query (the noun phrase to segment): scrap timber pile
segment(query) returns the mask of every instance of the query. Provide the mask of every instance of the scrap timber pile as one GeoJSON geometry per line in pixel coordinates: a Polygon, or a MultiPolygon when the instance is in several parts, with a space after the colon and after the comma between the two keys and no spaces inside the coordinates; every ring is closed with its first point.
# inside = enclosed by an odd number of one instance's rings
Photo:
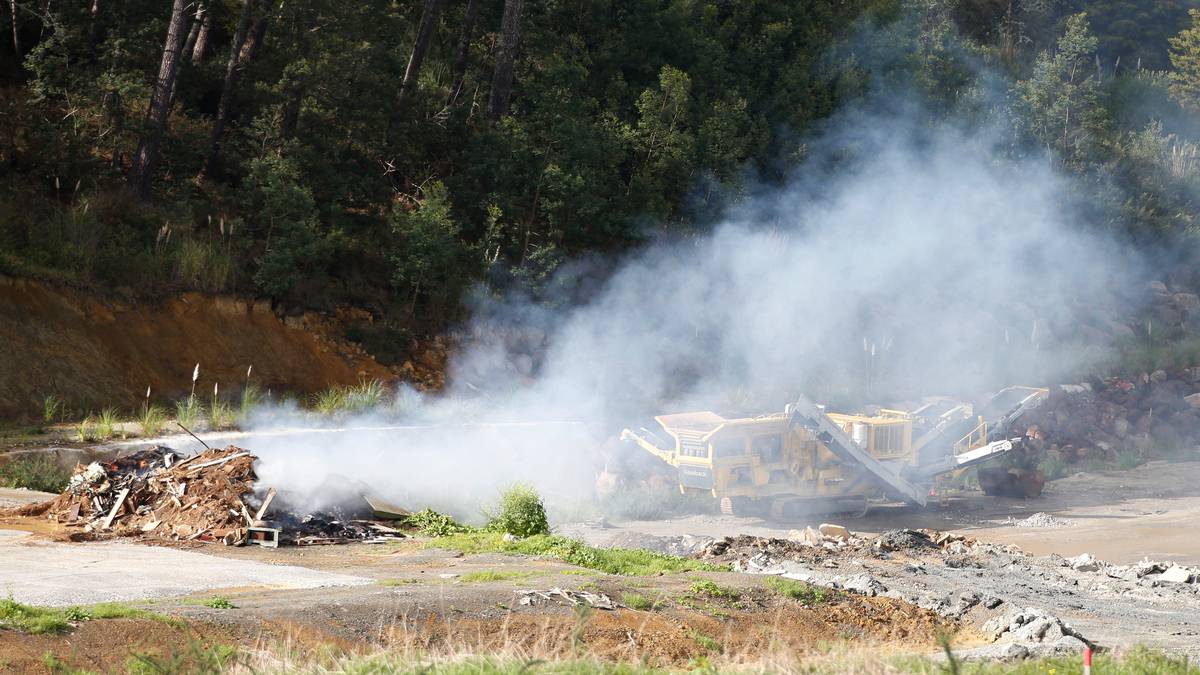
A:
{"type": "Polygon", "coordinates": [[[187,458],[169,448],[157,447],[107,461],[77,466],[64,492],[45,506],[44,513],[52,520],[93,535],[144,535],[163,539],[217,541],[231,545],[262,540],[249,535],[256,529],[275,533],[270,541],[300,544],[329,543],[403,536],[399,531],[379,523],[346,519],[328,514],[296,514],[277,509],[279,522],[263,520],[276,493],[272,489],[260,498],[256,494],[255,455],[231,445],[223,449],[211,449],[187,458]]]}

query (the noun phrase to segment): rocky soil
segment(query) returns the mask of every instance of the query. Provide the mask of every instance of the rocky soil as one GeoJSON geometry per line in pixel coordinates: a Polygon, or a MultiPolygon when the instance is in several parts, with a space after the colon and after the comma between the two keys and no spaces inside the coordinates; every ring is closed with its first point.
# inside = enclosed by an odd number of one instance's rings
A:
{"type": "Polygon", "coordinates": [[[1086,554],[1068,560],[1056,555],[1032,556],[1011,545],[1000,545],[929,530],[891,530],[873,538],[861,538],[824,525],[819,532],[810,529],[794,532],[788,540],[745,536],[712,540],[693,554],[701,558],[731,563],[737,571],[782,576],[865,595],[898,598],[955,619],[996,643],[967,653],[979,657],[1007,657],[1078,652],[1084,644],[1105,645],[1140,643],[1158,644],[1193,657],[1200,656],[1200,569],[1151,561],[1130,565],[1112,565],[1086,554]]]}

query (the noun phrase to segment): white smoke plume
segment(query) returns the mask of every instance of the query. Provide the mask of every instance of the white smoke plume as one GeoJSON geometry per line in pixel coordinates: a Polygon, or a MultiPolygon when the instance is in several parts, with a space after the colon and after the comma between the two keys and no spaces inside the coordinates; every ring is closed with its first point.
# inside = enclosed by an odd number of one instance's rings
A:
{"type": "MultiPolygon", "coordinates": [[[[809,144],[809,156],[784,189],[746,201],[708,234],[655,243],[627,256],[585,302],[556,311],[510,299],[494,299],[480,309],[472,340],[454,360],[447,395],[420,400],[403,417],[420,429],[287,436],[254,442],[264,483],[314,491],[330,473],[368,483],[375,492],[418,508],[430,504],[466,513],[514,480],[530,480],[553,499],[587,498],[599,463],[594,450],[605,439],[653,414],[700,409],[757,413],[778,410],[799,392],[840,407],[934,395],[970,397],[1011,384],[1051,384],[1071,375],[1102,351],[1141,264],[1106,235],[1077,220],[1069,207],[1070,183],[1045,160],[1008,160],[993,134],[936,123],[911,112],[896,119],[857,113],[844,115],[809,144]],[[489,425],[554,421],[542,426],[489,425]]],[[[396,423],[367,415],[350,426],[382,426],[396,423]]]]}

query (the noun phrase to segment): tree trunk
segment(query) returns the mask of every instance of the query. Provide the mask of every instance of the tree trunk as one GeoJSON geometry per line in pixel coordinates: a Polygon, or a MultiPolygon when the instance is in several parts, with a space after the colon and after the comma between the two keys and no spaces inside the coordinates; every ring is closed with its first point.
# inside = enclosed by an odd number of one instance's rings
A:
{"type": "Polygon", "coordinates": [[[130,187],[140,200],[146,197],[170,108],[170,100],[178,70],[177,65],[185,37],[187,0],[174,0],[165,44],[158,74],[146,117],[146,128],[134,159],[129,178],[130,187]]]}
{"type": "Polygon", "coordinates": [[[293,82],[286,86],[287,97],[281,120],[281,137],[286,140],[294,138],[297,128],[305,86],[299,82],[293,82]]]}
{"type": "Polygon", "coordinates": [[[468,0],[458,44],[458,52],[451,68],[452,84],[450,93],[447,100],[447,105],[452,105],[460,95],[463,87],[466,69],[469,60],[470,46],[475,22],[478,12],[478,0],[468,0]]]}
{"type": "Polygon", "coordinates": [[[201,182],[212,173],[219,158],[221,137],[229,115],[233,91],[241,72],[241,55],[250,21],[253,0],[244,0],[239,22],[231,45],[230,54],[216,117],[214,121],[209,141],[209,150],[197,176],[197,181],[201,182]]]}
{"type": "Polygon", "coordinates": [[[240,52],[239,59],[239,64],[243,67],[252,61],[263,43],[269,20],[269,12],[264,12],[263,16],[256,20],[253,26],[250,30],[240,52]]]}
{"type": "Polygon", "coordinates": [[[19,26],[16,0],[10,0],[10,6],[12,26],[12,34],[14,46],[14,51],[19,61],[21,56],[21,50],[19,32],[19,26]]]}
{"type": "Polygon", "coordinates": [[[204,2],[196,2],[196,11],[189,31],[182,50],[182,54],[193,54],[201,27],[205,23],[206,15],[206,7],[204,2]]]}
{"type": "Polygon", "coordinates": [[[206,51],[211,28],[215,11],[211,8],[206,8],[191,54],[191,61],[194,66],[198,66],[202,63],[206,51]]]}
{"type": "Polygon", "coordinates": [[[489,117],[494,123],[508,112],[511,99],[514,66],[518,44],[519,15],[521,8],[521,0],[505,0],[489,105],[489,117]]]}
{"type": "Polygon", "coordinates": [[[415,87],[419,72],[435,27],[441,4],[441,0],[426,0],[423,9],[417,33],[407,66],[404,74],[398,98],[402,101],[408,92],[415,87]]]}

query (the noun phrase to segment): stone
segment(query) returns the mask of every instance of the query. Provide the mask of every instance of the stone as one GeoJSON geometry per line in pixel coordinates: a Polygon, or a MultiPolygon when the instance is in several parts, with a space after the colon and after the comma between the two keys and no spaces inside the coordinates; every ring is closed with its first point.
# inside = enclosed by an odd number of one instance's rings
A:
{"type": "Polygon", "coordinates": [[[1194,576],[1191,570],[1185,567],[1174,565],[1165,570],[1159,578],[1159,581],[1175,583],[1190,583],[1194,576]]]}
{"type": "Polygon", "coordinates": [[[1166,371],[1162,369],[1154,370],[1150,375],[1150,380],[1153,382],[1161,382],[1166,381],[1167,377],[1166,371]]]}
{"type": "Polygon", "coordinates": [[[1085,553],[1067,560],[1072,569],[1082,572],[1092,572],[1099,571],[1100,567],[1100,562],[1090,554],[1085,553]]]}
{"type": "Polygon", "coordinates": [[[851,534],[849,530],[843,526],[832,524],[824,523],[818,526],[818,530],[823,536],[843,541],[849,541],[851,534]]]}
{"type": "Polygon", "coordinates": [[[1184,400],[1191,408],[1200,409],[1200,393],[1194,393],[1184,397],[1184,400]]]}
{"type": "Polygon", "coordinates": [[[846,590],[860,594],[869,597],[873,597],[887,591],[887,587],[866,573],[862,573],[849,578],[842,582],[842,587],[846,590]]]}
{"type": "Polygon", "coordinates": [[[1053,644],[1052,648],[1055,653],[1064,655],[1077,654],[1081,654],[1089,645],[1077,636],[1067,634],[1057,639],[1053,644]]]}

